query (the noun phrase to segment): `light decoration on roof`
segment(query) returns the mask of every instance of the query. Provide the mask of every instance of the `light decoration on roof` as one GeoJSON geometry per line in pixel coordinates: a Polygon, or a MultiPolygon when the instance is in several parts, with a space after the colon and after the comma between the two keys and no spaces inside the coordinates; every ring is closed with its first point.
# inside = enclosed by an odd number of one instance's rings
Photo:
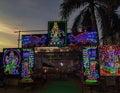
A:
{"type": "Polygon", "coordinates": [[[49,21],[48,24],[48,32],[49,42],[49,46],[55,46],[59,47],[66,46],[66,45],[67,37],[66,39],[67,35],[66,32],[67,34],[67,22],[65,21],[49,21]]]}
{"type": "Polygon", "coordinates": [[[97,32],[95,31],[90,31],[86,32],[83,32],[76,35],[74,35],[71,33],[68,34],[67,40],[69,45],[71,44],[75,45],[80,44],[85,44],[96,45],[98,42],[97,32]]]}
{"type": "Polygon", "coordinates": [[[36,47],[47,46],[48,44],[48,38],[46,34],[32,34],[30,35],[22,35],[22,47],[25,48],[36,47]]]}

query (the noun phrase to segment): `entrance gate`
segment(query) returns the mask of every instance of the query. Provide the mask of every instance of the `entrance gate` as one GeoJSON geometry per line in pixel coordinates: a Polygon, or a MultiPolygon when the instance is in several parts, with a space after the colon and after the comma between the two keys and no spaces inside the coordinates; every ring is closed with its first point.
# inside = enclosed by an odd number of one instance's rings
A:
{"type": "MultiPolygon", "coordinates": [[[[49,77],[52,77],[53,72],[54,74],[57,73],[69,73],[74,72],[74,75],[79,76],[80,76],[80,71],[82,71],[82,51],[81,53],[79,49],[78,51],[76,50],[71,50],[71,48],[69,47],[60,48],[56,47],[36,47],[35,49],[35,53],[41,55],[39,56],[41,61],[40,62],[42,63],[42,67],[43,73],[50,73],[47,75],[52,75],[49,77]]],[[[37,61],[36,63],[38,63],[37,61]]]]}

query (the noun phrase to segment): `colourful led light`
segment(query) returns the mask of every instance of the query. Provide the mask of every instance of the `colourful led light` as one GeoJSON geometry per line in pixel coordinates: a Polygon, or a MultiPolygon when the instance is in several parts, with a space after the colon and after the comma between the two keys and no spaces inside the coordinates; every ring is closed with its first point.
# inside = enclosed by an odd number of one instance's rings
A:
{"type": "Polygon", "coordinates": [[[75,45],[79,43],[84,44],[84,43],[88,43],[92,45],[94,45],[98,43],[98,41],[97,32],[95,31],[91,31],[93,32],[84,32],[77,34],[79,35],[74,36],[72,33],[68,34],[68,38],[67,36],[68,40],[68,44],[74,44],[75,45]]]}
{"type": "Polygon", "coordinates": [[[3,49],[3,61],[4,73],[7,75],[19,75],[20,74],[20,70],[21,56],[21,50],[16,48],[6,48],[8,49],[3,49]]]}
{"type": "Polygon", "coordinates": [[[32,72],[34,65],[34,50],[29,48],[30,49],[26,48],[21,49],[23,50],[23,57],[22,66],[22,70],[21,75],[24,80],[28,80],[31,78],[31,75],[33,71],[32,72]],[[24,79],[24,78],[25,78],[26,79],[24,79]]]}
{"type": "Polygon", "coordinates": [[[48,30],[49,42],[49,46],[58,46],[58,47],[62,46],[66,46],[67,37],[66,39],[67,34],[66,36],[67,30],[67,22],[65,21],[49,21],[48,24],[48,30]]]}
{"type": "Polygon", "coordinates": [[[99,78],[98,70],[99,69],[95,67],[98,65],[97,58],[97,46],[88,46],[84,48],[83,51],[83,58],[84,66],[85,70],[84,68],[84,74],[87,78],[85,79],[89,79],[93,80],[99,78]]]}
{"type": "Polygon", "coordinates": [[[22,35],[22,47],[26,48],[31,47],[39,47],[40,46],[47,45],[48,41],[48,38],[46,34],[33,34],[31,35],[22,35]]]}
{"type": "Polygon", "coordinates": [[[90,80],[92,79],[88,79],[86,80],[85,81],[85,82],[90,83],[97,83],[99,81],[95,79],[90,80]]]}
{"type": "Polygon", "coordinates": [[[99,47],[100,53],[100,74],[103,76],[120,76],[120,46],[101,46],[99,47]]]}

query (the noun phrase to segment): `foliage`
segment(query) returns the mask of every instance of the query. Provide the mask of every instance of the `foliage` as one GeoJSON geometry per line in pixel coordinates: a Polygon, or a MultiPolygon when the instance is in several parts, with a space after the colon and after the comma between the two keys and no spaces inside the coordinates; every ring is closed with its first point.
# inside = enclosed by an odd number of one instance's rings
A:
{"type": "Polygon", "coordinates": [[[60,6],[61,11],[60,12],[62,19],[67,20],[68,20],[71,14],[75,12],[75,11],[79,9],[78,15],[73,23],[72,30],[73,33],[75,34],[79,32],[79,28],[82,27],[82,28],[85,27],[89,30],[92,29],[96,29],[101,36],[100,32],[101,34],[102,33],[104,37],[105,36],[108,35],[112,33],[119,30],[120,28],[118,24],[120,23],[120,19],[119,21],[117,14],[116,15],[115,11],[118,7],[120,4],[120,0],[63,0],[62,4],[60,6]],[[101,32],[100,31],[101,29],[103,31],[101,32]],[[108,33],[109,31],[109,34],[108,33]]]}

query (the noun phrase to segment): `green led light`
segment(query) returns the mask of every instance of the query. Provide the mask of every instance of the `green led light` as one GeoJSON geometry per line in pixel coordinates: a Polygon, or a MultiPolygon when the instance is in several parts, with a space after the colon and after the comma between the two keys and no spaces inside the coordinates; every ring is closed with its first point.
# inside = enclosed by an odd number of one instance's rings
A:
{"type": "Polygon", "coordinates": [[[95,79],[88,79],[86,80],[85,81],[85,82],[90,83],[97,83],[99,81],[95,79]]]}
{"type": "Polygon", "coordinates": [[[23,80],[28,81],[32,81],[32,79],[30,78],[23,78],[23,80]]]}

